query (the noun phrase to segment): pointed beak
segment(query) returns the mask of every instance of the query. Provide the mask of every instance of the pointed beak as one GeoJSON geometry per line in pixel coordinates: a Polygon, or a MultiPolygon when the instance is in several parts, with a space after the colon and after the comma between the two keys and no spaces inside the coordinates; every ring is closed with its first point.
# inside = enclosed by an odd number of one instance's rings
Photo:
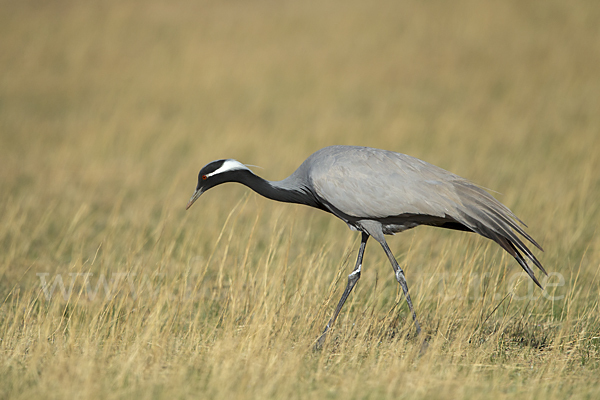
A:
{"type": "Polygon", "coordinates": [[[202,189],[197,189],[199,190],[196,190],[190,199],[186,207],[186,210],[188,210],[198,198],[202,195],[203,191],[202,189]]]}

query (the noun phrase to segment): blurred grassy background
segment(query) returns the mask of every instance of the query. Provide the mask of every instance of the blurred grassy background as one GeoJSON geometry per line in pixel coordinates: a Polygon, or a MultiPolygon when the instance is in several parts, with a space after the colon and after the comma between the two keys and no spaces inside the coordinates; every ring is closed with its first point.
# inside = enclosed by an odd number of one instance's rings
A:
{"type": "MultiPolygon", "coordinates": [[[[391,1],[361,2],[221,1],[1,1],[0,26],[0,327],[1,397],[96,398],[199,396],[206,398],[551,398],[599,396],[600,320],[598,313],[600,250],[597,228],[600,218],[600,4],[596,1],[391,1]],[[417,156],[501,193],[496,195],[530,226],[529,231],[547,251],[539,256],[548,271],[563,274],[565,285],[547,291],[565,297],[552,303],[535,291],[535,299],[501,302],[519,266],[481,237],[420,227],[389,241],[406,273],[418,313],[432,340],[427,354],[417,359],[420,344],[406,321],[407,311],[382,251],[369,244],[363,274],[322,354],[308,351],[331,313],[354,261],[359,238],[333,217],[304,207],[272,203],[236,185],[225,185],[206,194],[188,213],[184,211],[201,166],[216,158],[232,158],[264,168],[255,171],[269,179],[284,179],[313,151],[330,144],[368,145],[417,156]],[[44,299],[39,273],[51,282],[60,275],[67,286],[75,273],[91,273],[92,289],[102,276],[115,279],[111,295],[90,298],[84,278],[75,275],[72,297],[44,299]],[[469,290],[490,295],[472,297],[469,290]],[[458,279],[438,280],[459,273],[458,279]]],[[[529,289],[525,281],[516,289],[521,296],[529,289]]]]}

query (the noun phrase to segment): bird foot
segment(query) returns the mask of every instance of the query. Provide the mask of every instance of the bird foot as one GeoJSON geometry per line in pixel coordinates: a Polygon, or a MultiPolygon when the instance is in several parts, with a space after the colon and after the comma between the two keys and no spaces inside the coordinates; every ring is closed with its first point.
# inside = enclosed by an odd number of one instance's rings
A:
{"type": "Polygon", "coordinates": [[[321,351],[327,335],[327,331],[326,331],[322,333],[322,334],[317,340],[313,347],[313,350],[314,352],[321,351]]]}
{"type": "Polygon", "coordinates": [[[424,338],[419,351],[418,357],[422,357],[426,352],[428,348],[429,344],[430,339],[431,341],[431,336],[427,334],[424,338]]]}

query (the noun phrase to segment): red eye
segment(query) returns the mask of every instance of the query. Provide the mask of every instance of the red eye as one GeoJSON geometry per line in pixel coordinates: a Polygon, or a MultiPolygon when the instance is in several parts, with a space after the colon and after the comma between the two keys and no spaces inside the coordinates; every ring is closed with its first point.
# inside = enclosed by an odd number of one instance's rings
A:
{"type": "Polygon", "coordinates": [[[205,176],[204,174],[201,178],[203,179],[201,180],[206,180],[207,178],[206,174],[205,176]]]}

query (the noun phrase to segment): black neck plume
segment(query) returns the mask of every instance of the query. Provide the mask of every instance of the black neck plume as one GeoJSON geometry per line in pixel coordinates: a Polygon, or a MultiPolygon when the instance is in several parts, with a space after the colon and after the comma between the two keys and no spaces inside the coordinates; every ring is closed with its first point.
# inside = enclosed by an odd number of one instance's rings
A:
{"type": "Polygon", "coordinates": [[[293,175],[281,181],[268,181],[256,175],[250,171],[237,171],[234,181],[238,182],[248,187],[262,196],[277,201],[291,203],[304,204],[313,207],[326,210],[321,203],[304,184],[300,183],[293,175]]]}

